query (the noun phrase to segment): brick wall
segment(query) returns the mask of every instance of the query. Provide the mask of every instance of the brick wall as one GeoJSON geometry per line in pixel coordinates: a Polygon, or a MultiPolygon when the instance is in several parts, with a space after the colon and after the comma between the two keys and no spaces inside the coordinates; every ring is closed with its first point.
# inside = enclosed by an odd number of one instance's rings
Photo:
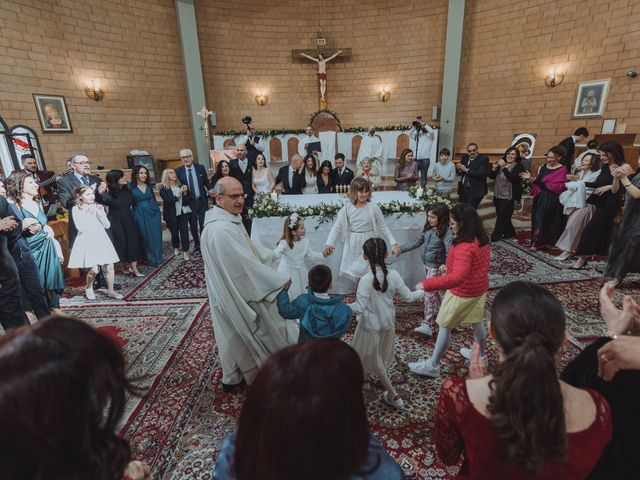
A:
{"type": "Polygon", "coordinates": [[[217,112],[218,130],[242,129],[240,119],[245,115],[251,115],[257,128],[304,128],[311,114],[318,109],[317,67],[313,62],[300,63],[292,61],[291,49],[315,48],[316,33],[322,24],[330,48],[341,47],[353,49],[350,60],[336,59],[327,65],[328,84],[327,93],[329,108],[336,111],[344,127],[409,123],[419,112],[430,119],[431,106],[440,104],[447,8],[447,0],[401,0],[367,1],[301,0],[293,1],[195,0],[206,94],[209,108],[217,112]],[[259,88],[266,88],[270,97],[268,106],[260,107],[253,100],[259,88]],[[382,85],[388,86],[392,94],[390,101],[383,103],[377,99],[377,92],[382,85]]]}
{"type": "Polygon", "coordinates": [[[179,147],[191,144],[191,132],[186,104],[185,82],[173,0],[86,0],[81,2],[66,0],[0,0],[0,114],[9,126],[20,123],[29,125],[38,133],[49,168],[60,171],[70,153],[81,151],[86,153],[96,166],[125,167],[127,153],[134,148],[146,149],[158,158],[176,157],[179,147]],[[61,95],[65,97],[73,129],[71,134],[42,134],[31,93],[61,95]],[[93,79],[105,89],[105,99],[98,103],[85,96],[84,85],[93,79]]]}
{"type": "Polygon", "coordinates": [[[474,140],[486,147],[508,147],[514,132],[538,132],[538,142],[534,155],[543,155],[545,150],[571,134],[578,127],[586,125],[592,134],[601,132],[603,118],[571,119],[578,82],[610,78],[611,82],[604,118],[617,118],[618,124],[627,123],[627,133],[640,132],[640,110],[636,107],[640,101],[640,77],[631,80],[624,75],[630,68],[640,68],[640,2],[631,0],[493,0],[467,2],[462,58],[456,147],[474,140]],[[555,66],[566,72],[563,84],[550,89],[544,83],[544,77],[555,66]]]}

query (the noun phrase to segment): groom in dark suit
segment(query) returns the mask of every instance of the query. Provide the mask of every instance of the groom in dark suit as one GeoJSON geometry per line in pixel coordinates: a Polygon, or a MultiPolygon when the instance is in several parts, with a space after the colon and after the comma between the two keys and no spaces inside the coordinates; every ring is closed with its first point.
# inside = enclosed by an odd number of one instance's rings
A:
{"type": "Polygon", "coordinates": [[[349,186],[354,178],[354,172],[349,168],[345,166],[345,156],[341,153],[337,153],[334,158],[335,158],[335,169],[333,169],[331,173],[333,180],[333,184],[336,186],[340,185],[345,186],[349,186]]]}
{"type": "Polygon", "coordinates": [[[488,193],[487,178],[491,170],[489,159],[486,155],[480,155],[478,151],[478,146],[474,143],[470,143],[467,147],[467,154],[463,156],[460,162],[456,165],[457,173],[461,178],[458,184],[458,192],[460,202],[469,204],[473,206],[477,209],[482,199],[488,193]]]}
{"type": "Polygon", "coordinates": [[[306,185],[303,163],[302,157],[298,154],[294,154],[291,158],[290,163],[288,166],[281,167],[275,180],[275,184],[282,183],[283,194],[302,194],[302,190],[306,185]]]}
{"type": "Polygon", "coordinates": [[[208,207],[208,196],[212,196],[213,192],[205,167],[198,164],[194,164],[194,160],[192,151],[188,149],[182,149],[179,154],[182,161],[183,165],[175,169],[176,175],[180,183],[187,186],[188,190],[187,197],[190,210],[189,219],[190,230],[194,241],[194,251],[200,252],[200,239],[199,232],[201,232],[204,226],[204,217],[208,207]]]}

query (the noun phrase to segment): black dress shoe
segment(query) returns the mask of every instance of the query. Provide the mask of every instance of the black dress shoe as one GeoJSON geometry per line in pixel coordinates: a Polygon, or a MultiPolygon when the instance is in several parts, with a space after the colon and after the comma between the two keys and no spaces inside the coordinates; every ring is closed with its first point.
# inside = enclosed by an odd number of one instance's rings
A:
{"type": "Polygon", "coordinates": [[[222,391],[225,393],[232,393],[241,390],[245,383],[244,378],[240,383],[236,384],[226,384],[221,382],[222,387],[222,391]]]}
{"type": "Polygon", "coordinates": [[[193,251],[196,252],[200,252],[201,250],[201,249],[200,245],[197,245],[196,247],[195,245],[193,251]]]}

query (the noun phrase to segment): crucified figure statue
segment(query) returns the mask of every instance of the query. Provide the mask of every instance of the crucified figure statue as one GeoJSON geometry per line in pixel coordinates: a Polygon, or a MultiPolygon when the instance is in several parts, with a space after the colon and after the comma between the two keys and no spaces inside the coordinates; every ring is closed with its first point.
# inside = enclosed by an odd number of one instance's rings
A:
{"type": "Polygon", "coordinates": [[[325,93],[326,95],[326,64],[341,54],[343,50],[340,50],[335,53],[329,57],[325,59],[322,54],[318,54],[318,58],[313,57],[304,53],[300,53],[301,56],[318,64],[318,78],[320,89],[321,102],[326,102],[325,93]]]}

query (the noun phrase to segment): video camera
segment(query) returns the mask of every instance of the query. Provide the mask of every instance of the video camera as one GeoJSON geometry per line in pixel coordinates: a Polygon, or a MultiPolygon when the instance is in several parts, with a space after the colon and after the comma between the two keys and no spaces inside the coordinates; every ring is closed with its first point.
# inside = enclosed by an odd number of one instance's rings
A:
{"type": "Polygon", "coordinates": [[[246,117],[242,118],[242,123],[246,125],[250,125],[252,121],[252,117],[248,116],[244,116],[246,117]]]}
{"type": "Polygon", "coordinates": [[[427,131],[422,120],[422,116],[417,116],[415,120],[412,122],[412,126],[417,130],[419,130],[426,133],[427,131]]]}

